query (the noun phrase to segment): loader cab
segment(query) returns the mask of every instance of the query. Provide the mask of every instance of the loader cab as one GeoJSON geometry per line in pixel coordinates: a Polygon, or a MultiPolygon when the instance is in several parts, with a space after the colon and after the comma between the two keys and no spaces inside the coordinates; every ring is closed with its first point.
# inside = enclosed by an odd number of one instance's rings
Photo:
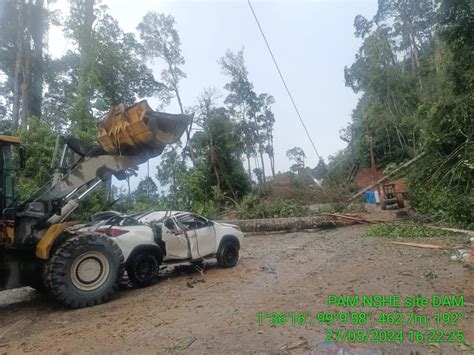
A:
{"type": "Polygon", "coordinates": [[[13,219],[16,199],[16,195],[15,172],[19,169],[23,169],[25,166],[25,153],[24,148],[20,143],[20,139],[17,137],[4,135],[0,135],[0,207],[1,219],[13,219]]]}

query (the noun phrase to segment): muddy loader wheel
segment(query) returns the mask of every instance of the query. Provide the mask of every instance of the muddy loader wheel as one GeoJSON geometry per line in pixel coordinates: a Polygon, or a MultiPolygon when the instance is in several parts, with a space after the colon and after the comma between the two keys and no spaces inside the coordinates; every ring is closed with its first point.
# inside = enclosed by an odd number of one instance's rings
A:
{"type": "Polygon", "coordinates": [[[99,234],[87,234],[71,238],[63,242],[57,249],[46,265],[44,270],[45,284],[53,296],[64,305],[71,308],[79,308],[96,305],[105,302],[117,291],[123,270],[123,256],[121,250],[109,237],[99,234]]]}
{"type": "Polygon", "coordinates": [[[131,260],[127,266],[127,273],[130,280],[134,287],[140,288],[148,286],[154,283],[158,277],[159,273],[160,261],[154,253],[146,251],[138,254],[131,260]]]}
{"type": "Polygon", "coordinates": [[[226,241],[221,244],[217,253],[217,260],[219,265],[224,268],[228,268],[232,267],[236,265],[239,259],[239,247],[235,242],[231,241],[226,241]]]}

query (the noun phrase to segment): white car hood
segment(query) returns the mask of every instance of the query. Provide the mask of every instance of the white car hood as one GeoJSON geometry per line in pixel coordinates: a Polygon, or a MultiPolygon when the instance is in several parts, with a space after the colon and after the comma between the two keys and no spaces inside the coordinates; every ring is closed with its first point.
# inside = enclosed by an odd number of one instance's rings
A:
{"type": "Polygon", "coordinates": [[[229,227],[238,229],[239,231],[240,229],[241,228],[237,225],[228,223],[219,222],[217,222],[221,225],[225,227],[229,227]]]}

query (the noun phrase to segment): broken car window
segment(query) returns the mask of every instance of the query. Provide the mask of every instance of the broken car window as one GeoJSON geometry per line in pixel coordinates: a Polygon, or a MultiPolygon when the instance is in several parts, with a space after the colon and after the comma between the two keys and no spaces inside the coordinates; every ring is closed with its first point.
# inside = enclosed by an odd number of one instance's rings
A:
{"type": "Polygon", "coordinates": [[[178,222],[184,227],[189,230],[191,230],[203,228],[208,226],[209,225],[207,220],[201,217],[192,215],[184,215],[186,216],[179,217],[178,222]]]}
{"type": "Polygon", "coordinates": [[[173,232],[178,231],[177,227],[173,221],[172,219],[168,219],[164,221],[164,224],[167,229],[173,232]]]}

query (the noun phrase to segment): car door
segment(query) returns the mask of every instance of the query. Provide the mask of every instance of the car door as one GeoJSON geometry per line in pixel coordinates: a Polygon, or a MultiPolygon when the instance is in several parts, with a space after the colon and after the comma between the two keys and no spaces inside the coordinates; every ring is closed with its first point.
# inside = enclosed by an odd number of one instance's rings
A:
{"type": "Polygon", "coordinates": [[[168,218],[163,221],[162,230],[162,239],[166,246],[166,255],[165,259],[186,259],[191,257],[191,249],[189,239],[184,230],[175,223],[174,218],[168,218]]]}
{"type": "Polygon", "coordinates": [[[216,233],[212,222],[200,216],[192,214],[186,214],[177,218],[180,225],[185,229],[190,240],[191,248],[191,252],[193,259],[196,259],[216,253],[216,233]]]}

